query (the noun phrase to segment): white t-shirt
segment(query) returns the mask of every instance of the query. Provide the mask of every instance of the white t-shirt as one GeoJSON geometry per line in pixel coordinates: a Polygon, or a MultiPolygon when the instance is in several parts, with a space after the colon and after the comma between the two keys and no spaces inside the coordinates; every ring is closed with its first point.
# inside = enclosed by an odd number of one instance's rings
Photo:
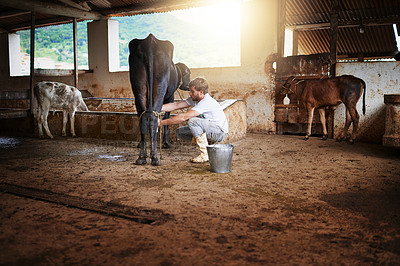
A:
{"type": "Polygon", "coordinates": [[[214,99],[207,93],[204,97],[200,102],[195,101],[190,97],[185,100],[189,105],[194,107],[192,109],[198,112],[204,116],[204,118],[209,120],[217,125],[221,128],[223,132],[228,133],[228,122],[224,113],[223,109],[218,102],[214,99]]]}

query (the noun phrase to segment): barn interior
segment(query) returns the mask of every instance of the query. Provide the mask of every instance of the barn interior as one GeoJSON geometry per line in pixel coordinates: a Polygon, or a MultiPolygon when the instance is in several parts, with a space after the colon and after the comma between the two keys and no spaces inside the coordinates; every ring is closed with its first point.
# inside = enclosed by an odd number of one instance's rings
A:
{"type": "MultiPolygon", "coordinates": [[[[0,0],[0,128],[1,186],[2,210],[0,244],[3,251],[0,256],[1,264],[147,264],[151,265],[216,264],[395,264],[400,260],[399,208],[400,86],[399,38],[400,30],[400,1],[330,0],[233,0],[229,1],[147,0],[16,0],[10,1],[0,0]],[[230,139],[235,145],[232,172],[222,176],[209,171],[209,165],[189,165],[188,160],[195,148],[177,141],[173,150],[163,150],[164,160],[175,160],[173,165],[166,163],[159,169],[150,166],[136,167],[132,163],[137,154],[138,125],[128,71],[119,71],[111,59],[118,54],[114,41],[118,41],[118,23],[113,17],[131,16],[208,6],[216,3],[239,2],[241,6],[240,31],[240,66],[191,68],[192,78],[203,75],[209,81],[212,95],[224,106],[230,125],[230,139]],[[316,138],[304,143],[299,136],[305,133],[307,117],[294,95],[288,95],[291,104],[283,104],[284,96],[278,93],[282,84],[291,76],[301,79],[318,79],[347,74],[356,76],[366,81],[366,114],[360,117],[358,143],[352,146],[334,142],[345,122],[345,109],[343,105],[328,113],[329,140],[323,144],[316,138]],[[19,38],[16,31],[31,29],[31,39],[35,39],[32,29],[88,20],[88,70],[78,70],[76,51],[74,70],[35,69],[35,54],[31,53],[30,75],[11,74],[19,63],[19,38]],[[32,85],[42,80],[62,82],[77,87],[83,94],[91,112],[76,112],[77,139],[61,138],[62,113],[58,110],[49,114],[49,125],[57,140],[39,140],[31,112],[32,85]],[[286,53],[285,47],[289,42],[291,49],[286,53]]],[[[313,135],[321,135],[320,119],[314,116],[313,135]]],[[[175,98],[187,97],[187,93],[181,91],[175,98]]],[[[170,128],[173,137],[175,127],[170,128]]]]}
{"type": "MultiPolygon", "coordinates": [[[[384,110],[383,95],[398,93],[398,88],[390,85],[397,82],[398,71],[397,62],[393,60],[398,52],[396,38],[399,30],[394,28],[399,19],[398,2],[334,1],[329,2],[313,1],[244,1],[241,6],[240,67],[211,67],[191,69],[192,77],[206,76],[210,83],[210,87],[215,88],[211,93],[216,99],[234,99],[243,101],[246,107],[246,122],[242,127],[245,132],[280,133],[304,133],[306,117],[305,110],[298,107],[297,99],[291,99],[294,105],[282,106],[284,97],[275,92],[282,82],[291,76],[307,79],[346,74],[350,73],[365,80],[371,90],[367,95],[367,104],[369,111],[360,121],[360,140],[381,144],[384,133],[384,110]],[[292,42],[292,52],[284,57],[284,47],[288,42],[292,42]],[[291,30],[293,37],[285,39],[285,30],[291,30]]],[[[118,22],[113,20],[113,16],[126,16],[168,11],[210,5],[209,1],[188,2],[184,1],[157,2],[139,1],[128,2],[98,1],[57,1],[53,2],[39,1],[22,1],[1,2],[3,13],[1,20],[1,37],[2,47],[9,47],[1,50],[2,70],[1,107],[29,109],[30,90],[34,83],[42,80],[57,81],[76,86],[90,96],[98,98],[132,98],[128,71],[116,71],[115,61],[109,59],[119,54],[111,40],[117,42],[118,22]],[[90,19],[94,20],[88,24],[88,48],[89,70],[64,70],[32,69],[31,76],[11,76],[12,68],[19,64],[18,41],[14,31],[90,19]]],[[[331,113],[329,125],[331,137],[336,137],[344,122],[344,107],[342,106],[335,112],[331,113]]],[[[315,133],[318,133],[318,118],[315,118],[315,133]]],[[[15,115],[21,115],[20,109],[15,115]]],[[[7,116],[11,115],[7,109],[7,116]]]]}

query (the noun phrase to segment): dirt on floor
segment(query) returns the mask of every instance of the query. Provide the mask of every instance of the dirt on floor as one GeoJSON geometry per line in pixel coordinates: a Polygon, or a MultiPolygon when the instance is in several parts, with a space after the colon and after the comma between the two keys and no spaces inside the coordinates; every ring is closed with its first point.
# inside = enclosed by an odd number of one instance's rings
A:
{"type": "Polygon", "coordinates": [[[316,137],[304,142],[301,136],[250,134],[245,138],[235,142],[231,172],[224,174],[212,173],[208,163],[194,164],[188,161],[197,154],[194,144],[176,141],[171,149],[162,150],[162,166],[138,166],[134,164],[138,155],[137,142],[58,137],[54,140],[49,139],[0,137],[0,206],[1,210],[0,265],[196,265],[331,264],[361,265],[382,264],[400,264],[400,151],[375,144],[357,143],[353,145],[332,140],[323,141],[316,137]]]}

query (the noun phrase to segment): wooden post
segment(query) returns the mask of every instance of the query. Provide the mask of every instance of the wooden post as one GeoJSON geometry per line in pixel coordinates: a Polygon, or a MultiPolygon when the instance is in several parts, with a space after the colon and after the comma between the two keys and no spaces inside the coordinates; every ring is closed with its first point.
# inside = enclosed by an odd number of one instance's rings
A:
{"type": "Polygon", "coordinates": [[[31,26],[30,39],[31,37],[30,44],[30,111],[32,115],[33,113],[33,106],[34,92],[33,87],[34,89],[34,62],[35,42],[35,13],[33,10],[31,13],[31,26]]]}
{"type": "Polygon", "coordinates": [[[286,14],[286,0],[280,0],[282,1],[278,1],[278,24],[277,39],[278,37],[277,44],[277,50],[278,58],[280,58],[284,56],[284,38],[285,34],[286,14]]]}
{"type": "Polygon", "coordinates": [[[364,62],[364,54],[361,52],[359,52],[358,55],[358,62],[364,62]]]}
{"type": "MultiPolygon", "coordinates": [[[[329,75],[330,77],[334,77],[336,75],[335,68],[336,63],[337,59],[337,52],[338,30],[338,24],[339,0],[332,0],[331,5],[330,20],[330,54],[329,58],[330,64],[329,75]]],[[[327,120],[327,124],[328,136],[329,138],[333,138],[334,134],[334,109],[330,109],[328,113],[327,120]]]]}
{"type": "Polygon", "coordinates": [[[298,30],[294,29],[296,30],[293,30],[293,43],[292,52],[292,56],[297,56],[298,52],[298,30]]]}
{"type": "Polygon", "coordinates": [[[73,42],[74,60],[74,86],[78,89],[79,89],[78,72],[78,59],[77,42],[77,20],[75,17],[73,20],[73,42]]]}
{"type": "Polygon", "coordinates": [[[335,66],[337,58],[337,51],[338,31],[338,11],[339,7],[338,0],[332,0],[331,5],[330,20],[330,76],[335,76],[335,66]]]}

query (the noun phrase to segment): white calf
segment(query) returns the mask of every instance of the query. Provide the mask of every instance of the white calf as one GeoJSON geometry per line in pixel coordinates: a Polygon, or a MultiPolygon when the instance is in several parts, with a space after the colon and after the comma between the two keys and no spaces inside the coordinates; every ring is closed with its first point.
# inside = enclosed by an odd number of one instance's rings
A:
{"type": "Polygon", "coordinates": [[[83,100],[81,92],[76,88],[59,82],[48,82],[44,81],[42,82],[38,82],[34,87],[34,95],[35,97],[34,104],[36,104],[34,114],[38,124],[39,136],[43,138],[42,124],[43,125],[47,134],[51,138],[53,138],[48,127],[47,119],[50,108],[61,109],[63,110],[63,124],[62,135],[66,137],[66,126],[69,114],[71,129],[71,133],[73,137],[76,137],[74,126],[74,118],[76,110],[81,111],[89,111],[84,101],[83,100]]]}

